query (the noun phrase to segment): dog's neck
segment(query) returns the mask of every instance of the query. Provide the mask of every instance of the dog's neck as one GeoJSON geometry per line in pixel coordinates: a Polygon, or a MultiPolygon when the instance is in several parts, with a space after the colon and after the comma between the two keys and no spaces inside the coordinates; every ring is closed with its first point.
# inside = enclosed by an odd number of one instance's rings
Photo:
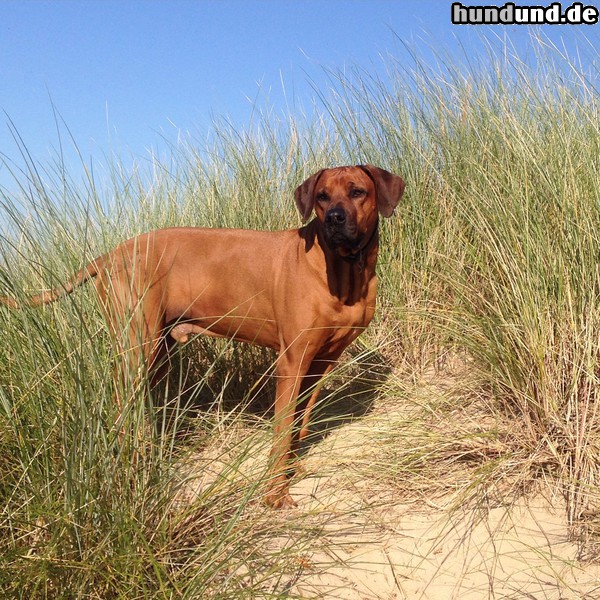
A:
{"type": "Polygon", "coordinates": [[[329,248],[322,236],[319,222],[315,219],[299,231],[304,240],[307,253],[312,252],[318,253],[324,261],[328,287],[331,294],[345,305],[351,306],[367,297],[370,287],[370,283],[374,276],[378,251],[378,226],[375,226],[366,243],[362,244],[358,250],[350,255],[342,256],[333,250],[329,248]]]}
{"type": "Polygon", "coordinates": [[[378,246],[378,221],[377,221],[370,235],[365,243],[360,245],[357,250],[347,255],[340,256],[341,259],[348,262],[355,263],[360,269],[364,268],[366,259],[370,251],[374,246],[378,246]]]}

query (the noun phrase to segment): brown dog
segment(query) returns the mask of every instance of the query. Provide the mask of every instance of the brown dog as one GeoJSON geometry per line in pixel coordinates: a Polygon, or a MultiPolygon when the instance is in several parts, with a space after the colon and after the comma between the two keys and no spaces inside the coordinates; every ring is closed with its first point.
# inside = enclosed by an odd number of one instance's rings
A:
{"type": "MultiPolygon", "coordinates": [[[[305,222],[314,211],[317,217],[300,229],[271,232],[232,229],[172,228],[154,231],[126,241],[111,252],[91,262],[63,286],[28,299],[31,306],[51,302],[93,277],[114,335],[121,336],[125,326],[129,339],[122,349],[126,359],[124,368],[136,369],[143,357],[154,380],[171,342],[185,342],[192,333],[231,338],[272,348],[278,352],[276,389],[272,476],[264,501],[276,508],[296,505],[289,494],[288,472],[295,448],[307,434],[310,413],[318,394],[318,382],[330,371],[344,349],[366,328],[375,313],[376,281],[375,271],[378,249],[378,216],[390,217],[402,195],[405,184],[400,177],[370,165],[320,170],[296,189],[294,198],[305,222]]],[[[5,297],[4,302],[14,307],[17,302],[5,297]]]]}

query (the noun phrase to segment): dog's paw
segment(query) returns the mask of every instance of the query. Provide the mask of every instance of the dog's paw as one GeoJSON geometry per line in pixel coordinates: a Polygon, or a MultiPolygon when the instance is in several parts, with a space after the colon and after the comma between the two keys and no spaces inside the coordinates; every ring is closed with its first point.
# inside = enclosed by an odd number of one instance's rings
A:
{"type": "Polygon", "coordinates": [[[266,493],[263,499],[266,505],[274,509],[291,509],[297,507],[297,503],[291,496],[287,490],[271,490],[266,493]]]}

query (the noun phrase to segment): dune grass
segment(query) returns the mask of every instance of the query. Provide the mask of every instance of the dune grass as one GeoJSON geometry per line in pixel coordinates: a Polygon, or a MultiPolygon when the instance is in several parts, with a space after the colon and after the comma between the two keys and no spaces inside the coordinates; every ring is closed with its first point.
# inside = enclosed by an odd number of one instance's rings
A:
{"type": "MultiPolygon", "coordinates": [[[[83,182],[73,182],[60,157],[52,166],[28,163],[15,177],[21,189],[16,195],[2,192],[1,292],[19,297],[50,287],[121,240],[152,228],[176,225],[229,226],[273,229],[299,226],[291,191],[307,176],[326,165],[370,162],[404,175],[407,193],[395,217],[383,224],[378,317],[329,384],[338,395],[393,409],[406,392],[403,385],[456,363],[462,384],[451,398],[421,397],[409,419],[394,420],[372,437],[381,446],[380,461],[361,465],[359,473],[422,498],[451,489],[456,504],[476,500],[494,489],[508,498],[542,482],[567,499],[566,519],[585,559],[597,559],[600,535],[600,423],[598,391],[600,387],[600,120],[596,72],[586,78],[576,65],[538,38],[535,69],[509,50],[462,67],[442,55],[434,66],[417,59],[409,69],[390,57],[386,82],[360,70],[349,75],[331,74],[332,90],[320,92],[324,113],[313,121],[261,122],[248,133],[217,123],[210,148],[190,140],[173,147],[168,164],[152,158],[150,167],[126,170],[116,161],[102,184],[89,172],[83,182]]],[[[0,354],[0,588],[5,597],[74,598],[288,598],[293,582],[306,575],[304,555],[319,545],[319,531],[311,521],[271,518],[258,501],[268,446],[271,354],[225,342],[193,342],[160,396],[151,401],[130,382],[125,410],[117,428],[112,367],[116,353],[91,291],[83,290],[44,309],[0,310],[3,344],[0,354]]],[[[327,411],[325,394],[320,428],[339,418],[327,411]]]]}

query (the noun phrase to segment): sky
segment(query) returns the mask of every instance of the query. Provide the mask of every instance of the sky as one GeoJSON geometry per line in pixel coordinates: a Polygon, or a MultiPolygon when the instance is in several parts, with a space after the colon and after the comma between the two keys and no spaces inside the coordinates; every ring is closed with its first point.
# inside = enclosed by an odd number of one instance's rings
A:
{"type": "MultiPolygon", "coordinates": [[[[227,118],[240,130],[248,126],[254,110],[268,106],[277,113],[296,115],[313,103],[316,87],[327,88],[326,69],[343,70],[358,66],[383,73],[389,56],[410,61],[409,48],[427,57],[436,49],[471,57],[482,53],[482,38],[508,35],[514,45],[527,54],[530,28],[518,25],[500,26],[453,25],[450,20],[451,2],[436,0],[0,0],[0,187],[11,189],[9,172],[1,159],[19,165],[15,129],[35,161],[49,161],[59,143],[56,120],[68,127],[84,160],[100,164],[113,152],[143,159],[189,133],[199,139],[210,134],[213,118],[227,118]]],[[[587,61],[600,47],[600,25],[545,25],[541,31],[559,46],[583,46],[587,61]]],[[[599,1],[584,4],[599,6],[599,1]]]]}

